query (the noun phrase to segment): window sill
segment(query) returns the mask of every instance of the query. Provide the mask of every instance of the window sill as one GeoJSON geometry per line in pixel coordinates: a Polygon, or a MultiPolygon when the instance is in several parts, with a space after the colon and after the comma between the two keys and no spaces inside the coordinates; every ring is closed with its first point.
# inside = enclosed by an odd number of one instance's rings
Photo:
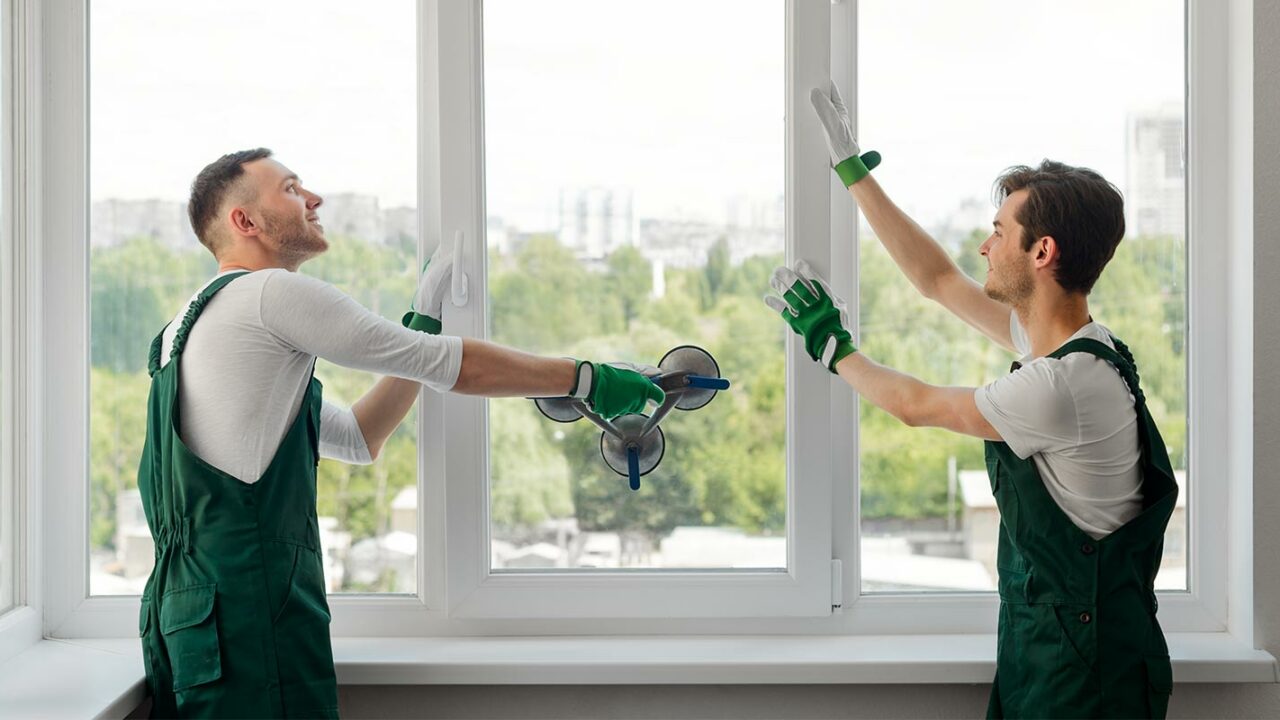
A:
{"type": "MultiPolygon", "coordinates": [[[[995,635],[866,636],[520,637],[374,638],[334,638],[339,684],[859,684],[990,683],[995,671],[995,635]]],[[[1168,634],[1176,682],[1280,682],[1280,672],[1272,655],[1246,646],[1226,633],[1168,634]]]]}
{"type": "MultiPolygon", "coordinates": [[[[339,684],[497,684],[846,684],[989,683],[994,673],[995,637],[989,635],[870,636],[791,636],[334,638],[334,648],[339,684]]],[[[123,717],[144,700],[141,648],[137,639],[44,640],[0,666],[0,690],[6,717],[123,717]]],[[[1224,633],[1169,634],[1175,682],[1280,682],[1276,661],[1270,654],[1251,648],[1224,633]]]]}

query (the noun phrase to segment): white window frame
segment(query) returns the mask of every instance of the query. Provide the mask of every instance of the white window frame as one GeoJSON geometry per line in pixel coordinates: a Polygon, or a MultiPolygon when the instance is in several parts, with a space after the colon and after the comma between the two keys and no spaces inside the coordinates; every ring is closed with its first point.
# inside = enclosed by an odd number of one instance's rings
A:
{"type": "Polygon", "coordinates": [[[0,32],[4,33],[0,87],[6,96],[0,119],[0,152],[3,156],[0,202],[4,209],[0,230],[4,235],[0,292],[5,293],[0,323],[0,352],[4,353],[3,369],[6,391],[0,414],[0,484],[7,495],[11,546],[0,562],[11,563],[13,589],[12,606],[0,616],[0,664],[42,638],[42,576],[39,522],[41,487],[29,479],[41,476],[40,440],[42,367],[40,362],[41,320],[41,244],[29,240],[40,235],[40,129],[41,75],[37,41],[41,20],[39,0],[0,0],[0,32]]]}
{"type": "MultiPolygon", "coordinates": [[[[832,392],[832,378],[806,358],[801,344],[788,337],[787,424],[787,570],[716,572],[493,573],[490,569],[488,503],[488,456],[487,402],[456,394],[445,399],[448,527],[448,610],[456,617],[529,618],[826,616],[831,610],[829,415],[825,409],[832,392]]],[[[466,257],[457,261],[470,275],[468,304],[445,311],[446,332],[485,338],[487,281],[481,259],[485,257],[482,1],[439,3],[440,52],[440,136],[453,137],[440,157],[440,227],[431,227],[425,236],[450,239],[462,231],[469,242],[466,257]]],[[[786,65],[786,230],[788,258],[804,257],[824,269],[829,266],[827,150],[817,121],[809,106],[808,91],[828,75],[826,43],[797,43],[796,37],[827,36],[825,3],[786,0],[786,65]]]]}
{"type": "MultiPolygon", "coordinates": [[[[1228,628],[1228,576],[1252,575],[1224,534],[1205,529],[1228,527],[1229,495],[1217,492],[1200,492],[1202,479],[1221,478],[1221,467],[1232,466],[1232,488],[1252,487],[1252,467],[1234,462],[1224,449],[1238,449],[1252,430],[1251,415],[1239,409],[1242,398],[1234,383],[1252,383],[1252,375],[1229,375],[1228,368],[1245,362],[1253,331],[1251,301],[1243,297],[1229,298],[1227,293],[1247,279],[1232,274],[1220,238],[1240,214],[1230,212],[1231,182],[1253,184],[1240,167],[1249,160],[1237,152],[1232,168],[1227,157],[1232,115],[1227,79],[1230,74],[1229,11],[1233,5],[1212,0],[1185,1],[1186,144],[1187,190],[1188,341],[1187,346],[1189,479],[1187,492],[1188,591],[1160,591],[1160,620],[1165,632],[1225,632],[1228,628]]],[[[844,581],[855,593],[847,630],[858,634],[954,632],[965,633],[994,633],[999,600],[995,593],[860,594],[860,576],[853,569],[844,581]]],[[[856,2],[838,2],[833,8],[833,75],[851,101],[851,114],[857,118],[856,68],[856,2]]],[[[833,237],[855,237],[857,223],[833,210],[833,237]]],[[[855,547],[845,567],[858,567],[857,528],[841,528],[837,517],[837,534],[844,530],[854,542],[837,544],[837,549],[855,547]]],[[[1252,236],[1240,232],[1230,235],[1235,255],[1252,254],[1252,236]]],[[[846,200],[842,187],[832,191],[846,200]]],[[[856,455],[850,462],[857,473],[856,455]]]]}
{"type": "MultiPolygon", "coordinates": [[[[788,468],[814,480],[814,494],[788,498],[791,517],[813,518],[822,543],[792,539],[791,589],[822,585],[834,559],[841,561],[839,613],[815,606],[805,592],[762,592],[757,618],[745,619],[716,603],[727,587],[740,600],[740,586],[701,586],[684,578],[535,578],[536,583],[488,574],[482,454],[452,445],[457,427],[483,438],[484,404],[471,398],[423,394],[421,412],[418,594],[409,596],[333,596],[334,636],[530,635],[639,633],[713,634],[911,635],[994,632],[996,596],[956,594],[862,596],[859,589],[856,493],[850,480],[857,471],[856,448],[845,441],[856,420],[854,396],[813,368],[793,342],[788,346],[791,399],[830,391],[830,431],[798,438],[825,450],[811,465],[788,468]],[[647,617],[643,607],[624,614],[627,593],[640,581],[690,602],[679,617],[647,617]],[[577,584],[586,600],[571,600],[562,580],[577,584]],[[515,604],[528,604],[531,613],[512,612],[515,604]],[[630,620],[622,631],[614,619],[624,615],[630,620]]],[[[88,344],[87,0],[12,0],[17,8],[14,49],[24,56],[15,67],[27,89],[13,115],[25,150],[13,156],[31,195],[14,247],[33,272],[18,306],[31,338],[22,378],[32,403],[25,410],[28,425],[19,486],[33,511],[25,535],[31,564],[24,576],[27,615],[49,637],[127,637],[136,633],[138,597],[89,597],[87,556],[88,344]]],[[[1252,69],[1230,41],[1232,28],[1253,11],[1249,0],[1189,0],[1188,13],[1188,188],[1190,478],[1190,592],[1161,594],[1161,620],[1166,632],[1230,633],[1252,646],[1252,233],[1246,198],[1252,198],[1252,161],[1233,134],[1253,123],[1238,97],[1251,98],[1252,69]],[[1223,479],[1228,492],[1198,492],[1200,478],[1223,479]]],[[[424,249],[463,228],[474,259],[483,230],[478,0],[419,0],[419,202],[424,249]]],[[[853,204],[823,166],[820,186],[807,168],[789,167],[787,197],[806,204],[788,214],[788,258],[803,256],[830,271],[838,293],[857,299],[853,204]],[[813,216],[829,218],[826,233],[804,224],[813,216]]],[[[788,0],[789,17],[818,5],[832,12],[830,56],[788,72],[788,112],[799,133],[792,144],[807,158],[824,145],[803,88],[831,73],[857,108],[853,69],[856,16],[855,0],[788,0]]],[[[445,314],[449,330],[478,337],[485,331],[482,315],[474,304],[445,314]]],[[[473,298],[485,296],[484,269],[467,259],[473,298]]],[[[0,617],[0,656],[17,641],[0,617]]],[[[803,426],[793,406],[788,409],[793,434],[803,426]]]]}
{"type": "Polygon", "coordinates": [[[20,536],[15,530],[15,524],[19,517],[15,505],[16,498],[14,485],[13,450],[16,426],[13,393],[19,386],[14,372],[15,346],[11,339],[15,334],[14,314],[16,294],[13,289],[15,256],[10,218],[10,202],[12,146],[12,114],[6,111],[10,103],[8,91],[12,81],[10,5],[0,2],[0,56],[4,60],[0,70],[0,155],[0,391],[0,509],[0,617],[20,604],[17,589],[18,574],[15,567],[18,556],[17,542],[20,536]]]}

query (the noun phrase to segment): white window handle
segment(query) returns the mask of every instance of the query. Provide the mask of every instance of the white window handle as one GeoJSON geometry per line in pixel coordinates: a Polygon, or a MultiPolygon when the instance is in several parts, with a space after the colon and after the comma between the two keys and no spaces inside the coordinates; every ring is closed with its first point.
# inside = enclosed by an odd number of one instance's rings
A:
{"type": "Polygon", "coordinates": [[[468,292],[468,278],[464,268],[464,234],[461,229],[455,232],[454,251],[454,269],[452,275],[451,294],[453,304],[457,307],[462,307],[466,305],[468,292]]]}

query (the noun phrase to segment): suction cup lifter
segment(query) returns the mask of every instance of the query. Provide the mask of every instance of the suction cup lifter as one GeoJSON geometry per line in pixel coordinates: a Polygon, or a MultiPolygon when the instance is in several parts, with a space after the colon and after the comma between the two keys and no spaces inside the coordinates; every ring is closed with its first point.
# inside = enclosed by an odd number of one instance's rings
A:
{"type": "Polygon", "coordinates": [[[647,376],[666,392],[666,399],[651,416],[640,414],[623,415],[609,422],[590,410],[580,399],[566,397],[533,399],[539,409],[548,419],[563,423],[574,422],[584,417],[601,428],[600,451],[605,464],[616,473],[629,478],[630,488],[638,491],[641,477],[652,471],[660,464],[665,452],[665,438],[658,425],[673,409],[691,411],[704,407],[713,400],[717,392],[729,389],[731,383],[720,375],[719,367],[712,356],[700,347],[685,345],[674,348],[665,355],[656,367],[624,365],[647,376]]]}

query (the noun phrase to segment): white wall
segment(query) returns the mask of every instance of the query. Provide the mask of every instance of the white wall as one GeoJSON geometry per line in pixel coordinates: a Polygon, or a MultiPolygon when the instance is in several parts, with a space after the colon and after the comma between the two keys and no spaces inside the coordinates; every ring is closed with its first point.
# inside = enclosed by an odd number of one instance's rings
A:
{"type": "MultiPolygon", "coordinates": [[[[969,718],[983,715],[989,686],[953,685],[913,686],[565,686],[543,687],[507,686],[352,686],[339,688],[344,717],[415,718],[869,718],[969,718]]],[[[1280,1],[1256,0],[1254,15],[1254,92],[1255,236],[1254,277],[1255,339],[1254,346],[1255,588],[1259,598],[1280,598],[1280,508],[1280,369],[1280,313],[1266,311],[1280,307],[1280,105],[1280,1]]],[[[1231,718],[1280,717],[1280,684],[1236,685],[1177,685],[1171,702],[1170,718],[1208,717],[1231,718]]],[[[1280,602],[1258,603],[1255,629],[1260,646],[1280,657],[1280,602]]]]}

